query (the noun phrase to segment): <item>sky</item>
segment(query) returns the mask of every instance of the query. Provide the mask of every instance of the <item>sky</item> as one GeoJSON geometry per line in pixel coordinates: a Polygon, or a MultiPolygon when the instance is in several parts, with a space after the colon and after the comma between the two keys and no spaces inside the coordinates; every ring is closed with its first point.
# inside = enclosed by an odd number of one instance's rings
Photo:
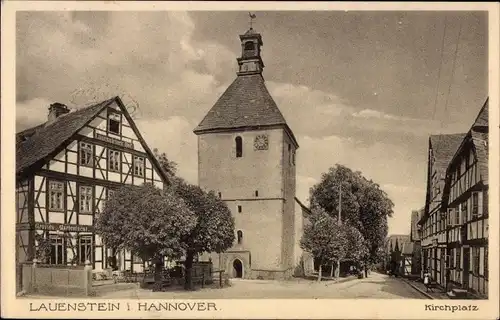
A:
{"type": "MultiPolygon", "coordinates": [[[[395,204],[393,217],[389,219],[389,234],[409,234],[411,211],[424,207],[428,140],[430,134],[467,132],[488,95],[488,25],[486,12],[434,12],[273,11],[257,13],[253,28],[263,36],[262,58],[265,64],[263,75],[270,92],[301,145],[297,153],[297,198],[307,203],[310,187],[320,181],[322,173],[338,163],[362,172],[364,176],[378,183],[395,204]]],[[[197,183],[197,140],[192,131],[235,77],[241,46],[238,35],[248,30],[248,12],[193,12],[105,12],[26,12],[17,12],[16,27],[16,132],[45,121],[49,104],[58,101],[74,108],[119,95],[134,112],[134,119],[149,146],[163,151],[178,164],[178,174],[192,183],[197,183]]]]}

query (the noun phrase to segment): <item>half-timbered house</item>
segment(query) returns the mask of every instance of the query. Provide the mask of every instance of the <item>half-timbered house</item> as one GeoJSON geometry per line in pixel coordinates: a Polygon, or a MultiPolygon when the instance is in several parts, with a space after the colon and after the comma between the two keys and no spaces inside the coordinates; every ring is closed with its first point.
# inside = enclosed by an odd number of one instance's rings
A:
{"type": "Polygon", "coordinates": [[[22,262],[36,258],[38,249],[50,252],[44,263],[64,265],[81,264],[89,260],[96,271],[113,265],[122,270],[140,271],[142,265],[141,261],[129,252],[113,252],[104,246],[99,236],[95,234],[93,226],[96,218],[102,210],[106,200],[112,196],[114,190],[125,184],[137,185],[151,183],[162,189],[167,180],[158,162],[142,137],[134,122],[120,98],[116,97],[99,103],[70,112],[67,106],[57,103],[50,105],[48,119],[45,123],[16,134],[16,193],[17,197],[16,246],[17,261],[22,262]]]}
{"type": "Polygon", "coordinates": [[[488,99],[451,160],[447,170],[446,181],[443,199],[443,207],[447,207],[448,245],[450,276],[450,283],[464,290],[483,296],[487,296],[488,290],[488,99]]]}
{"type": "Polygon", "coordinates": [[[431,135],[429,139],[428,152],[428,162],[427,185],[426,200],[424,212],[419,222],[421,231],[422,263],[422,272],[428,271],[431,275],[433,281],[439,285],[445,286],[446,278],[446,269],[445,271],[447,242],[446,233],[446,210],[441,206],[446,170],[450,160],[460,144],[465,134],[446,134],[442,135],[431,135]]]}

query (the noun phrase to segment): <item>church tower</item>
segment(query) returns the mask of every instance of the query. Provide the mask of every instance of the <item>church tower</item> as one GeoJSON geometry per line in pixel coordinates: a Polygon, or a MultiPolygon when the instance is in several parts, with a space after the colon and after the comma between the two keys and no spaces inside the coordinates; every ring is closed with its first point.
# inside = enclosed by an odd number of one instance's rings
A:
{"type": "Polygon", "coordinates": [[[262,75],[264,64],[261,56],[262,36],[251,28],[240,37],[242,53],[237,60],[239,67],[236,78],[214,105],[194,131],[198,138],[198,166],[199,184],[203,189],[215,191],[227,204],[235,219],[235,242],[232,248],[220,255],[212,257],[215,266],[224,269],[232,277],[274,279],[283,279],[291,276],[294,268],[294,244],[298,243],[295,228],[295,196],[296,173],[295,164],[298,145],[294,135],[267,89],[262,75]]]}

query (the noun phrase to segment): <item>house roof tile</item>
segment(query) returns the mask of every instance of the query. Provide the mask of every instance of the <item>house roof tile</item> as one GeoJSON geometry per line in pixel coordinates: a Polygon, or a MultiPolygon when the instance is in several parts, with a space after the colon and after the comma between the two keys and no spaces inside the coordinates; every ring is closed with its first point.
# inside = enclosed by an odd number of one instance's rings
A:
{"type": "Polygon", "coordinates": [[[477,159],[480,172],[483,183],[487,185],[488,183],[488,153],[489,155],[488,148],[488,133],[472,131],[471,132],[472,139],[476,152],[477,159]]]}
{"type": "Polygon", "coordinates": [[[489,99],[487,99],[484,104],[473,124],[472,129],[480,127],[488,127],[489,123],[489,118],[488,120],[489,114],[489,99]]]}
{"type": "Polygon", "coordinates": [[[36,163],[49,155],[74,134],[84,125],[99,113],[105,107],[112,103],[117,97],[111,99],[62,115],[54,121],[45,123],[23,131],[16,135],[16,174],[19,174],[36,163]]]}

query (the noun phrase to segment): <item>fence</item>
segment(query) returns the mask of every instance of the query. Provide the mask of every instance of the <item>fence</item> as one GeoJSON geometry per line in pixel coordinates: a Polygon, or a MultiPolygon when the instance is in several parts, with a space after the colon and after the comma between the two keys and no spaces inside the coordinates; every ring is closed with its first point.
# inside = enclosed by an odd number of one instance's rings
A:
{"type": "Polygon", "coordinates": [[[69,295],[89,296],[93,294],[92,287],[92,267],[87,260],[85,266],[47,265],[45,264],[38,264],[36,259],[31,263],[23,263],[17,271],[21,271],[20,279],[22,291],[27,294],[60,295],[71,296],[69,295]]]}

